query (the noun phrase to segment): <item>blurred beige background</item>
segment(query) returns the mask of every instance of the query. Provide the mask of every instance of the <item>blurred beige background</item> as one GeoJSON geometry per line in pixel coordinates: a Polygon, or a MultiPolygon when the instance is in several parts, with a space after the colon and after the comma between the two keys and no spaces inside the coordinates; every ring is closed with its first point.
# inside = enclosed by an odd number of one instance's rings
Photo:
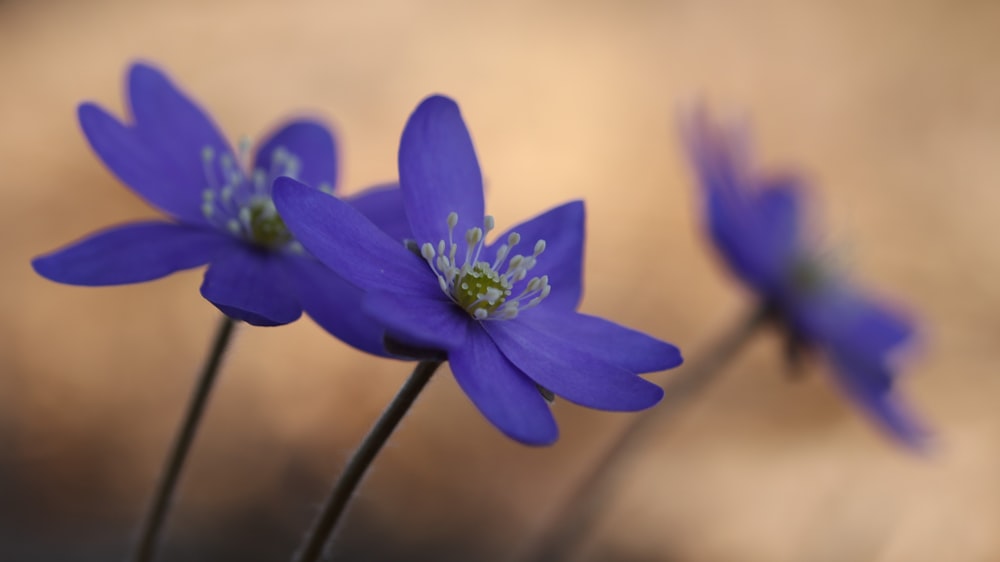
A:
{"type": "MultiPolygon", "coordinates": [[[[218,315],[198,294],[199,270],[136,286],[90,289],[55,285],[32,274],[29,258],[102,226],[156,214],[120,185],[91,153],[75,123],[75,105],[86,98],[120,111],[124,69],[136,57],[154,61],[215,116],[230,137],[260,134],[289,112],[315,111],[334,121],[341,136],[342,186],[347,193],[394,177],[398,137],[406,117],[425,94],[444,92],[460,102],[489,182],[488,206],[501,229],[570,198],[587,198],[589,219],[585,310],[677,342],[690,358],[748,307],[748,297],[728,278],[701,237],[691,177],[675,132],[677,110],[703,97],[726,114],[750,118],[764,163],[796,166],[815,180],[830,243],[863,281],[920,317],[923,343],[901,386],[937,432],[937,447],[923,458],[896,448],[838,395],[819,365],[803,381],[788,382],[776,336],[760,336],[701,401],[685,409],[631,466],[626,486],[581,550],[580,559],[606,560],[891,562],[1000,560],[1000,383],[996,367],[1000,354],[1000,253],[997,248],[1000,123],[1000,2],[595,1],[431,2],[0,1],[0,351],[0,560],[109,560],[125,554],[218,315]]],[[[242,330],[218,387],[169,528],[164,560],[286,560],[349,452],[407,375],[408,365],[364,357],[334,340],[306,319],[285,328],[242,330]]],[[[556,403],[563,438],[553,448],[530,449],[511,442],[487,425],[444,369],[426,391],[369,476],[334,551],[349,560],[501,560],[542,527],[574,482],[627,418],[556,403]]]]}

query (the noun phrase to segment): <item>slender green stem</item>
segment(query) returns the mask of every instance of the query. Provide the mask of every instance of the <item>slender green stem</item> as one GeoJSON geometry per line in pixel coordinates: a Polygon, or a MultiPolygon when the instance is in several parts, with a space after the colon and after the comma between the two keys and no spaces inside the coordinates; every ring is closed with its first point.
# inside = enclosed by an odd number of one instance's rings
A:
{"type": "Polygon", "coordinates": [[[185,416],[166,462],[149,511],[141,529],[138,542],[129,559],[132,562],[148,562],[153,560],[157,544],[184,464],[196,433],[224,355],[233,334],[236,322],[228,317],[223,317],[219,324],[210,353],[206,360],[194,390],[185,416]]]}
{"type": "Polygon", "coordinates": [[[725,364],[737,354],[769,317],[768,308],[762,307],[752,311],[712,345],[703,356],[687,365],[679,374],[664,385],[664,399],[655,407],[635,417],[609,448],[595,463],[585,477],[581,479],[566,501],[559,509],[549,528],[542,536],[526,559],[538,562],[557,562],[570,559],[574,548],[587,531],[593,526],[616,486],[624,461],[642,441],[646,431],[666,416],[675,414],[679,406],[690,401],[720,375],[725,364]]]}
{"type": "Polygon", "coordinates": [[[357,450],[349,461],[326,501],[319,516],[295,558],[295,562],[316,562],[323,554],[324,548],[336,529],[337,524],[345,510],[360,481],[375,458],[435,371],[441,365],[441,361],[433,360],[419,362],[411,375],[366,436],[357,450]]]}

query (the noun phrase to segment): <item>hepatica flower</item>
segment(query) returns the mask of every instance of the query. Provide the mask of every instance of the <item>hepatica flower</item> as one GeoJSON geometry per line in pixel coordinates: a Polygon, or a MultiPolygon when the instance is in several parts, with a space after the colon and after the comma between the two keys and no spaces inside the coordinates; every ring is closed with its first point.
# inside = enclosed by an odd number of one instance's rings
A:
{"type": "Polygon", "coordinates": [[[353,208],[288,178],[277,181],[274,201],[292,233],[313,254],[345,278],[365,290],[364,309],[384,327],[389,337],[408,346],[445,351],[457,382],[485,417],[508,436],[527,444],[540,445],[555,442],[559,433],[544,394],[553,393],[585,407],[632,412],[653,406],[662,398],[662,389],[636,375],[671,368],[682,363],[676,347],[609,321],[575,312],[582,293],[582,262],[584,238],[584,204],[578,201],[562,205],[497,236],[494,243],[487,243],[495,221],[484,213],[482,177],[473,145],[456,103],[436,95],[423,101],[411,116],[402,135],[399,156],[400,183],[405,209],[413,235],[406,245],[389,237],[353,208]]]}
{"type": "MultiPolygon", "coordinates": [[[[97,286],[143,282],[209,263],[201,289],[202,295],[229,316],[255,325],[279,325],[295,321],[305,309],[317,322],[346,342],[373,353],[383,353],[380,329],[362,315],[359,306],[360,292],[317,261],[295,240],[276,211],[270,195],[274,180],[284,176],[296,178],[325,198],[333,199],[337,168],[334,140],[326,125],[306,118],[286,123],[253,149],[244,139],[234,151],[208,116],[154,67],[136,63],[127,74],[131,119],[123,123],[93,103],[83,103],[78,111],[80,125],[95,152],[118,178],[144,199],[168,215],[167,219],[137,222],[109,228],[33,261],[34,270],[50,280],[74,285],[97,286]]],[[[390,185],[370,190],[348,202],[398,239],[409,236],[399,191],[390,185]]]]}
{"type": "Polygon", "coordinates": [[[751,168],[741,132],[712,124],[702,112],[687,122],[686,139],[701,186],[708,229],[713,242],[732,271],[766,303],[785,328],[791,345],[790,351],[813,350],[828,358],[837,382],[847,395],[890,433],[909,445],[920,446],[927,433],[900,401],[893,389],[897,376],[892,364],[894,353],[914,336],[911,321],[865,294],[823,257],[802,214],[806,187],[799,179],[785,175],[761,175],[751,168]]]}

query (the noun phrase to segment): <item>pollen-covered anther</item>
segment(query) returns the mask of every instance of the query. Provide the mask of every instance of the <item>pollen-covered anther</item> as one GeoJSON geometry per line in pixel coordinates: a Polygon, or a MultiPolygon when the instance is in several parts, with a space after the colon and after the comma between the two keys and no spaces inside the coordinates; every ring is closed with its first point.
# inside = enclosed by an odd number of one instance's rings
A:
{"type": "Polygon", "coordinates": [[[480,260],[486,237],[494,227],[493,217],[485,216],[483,227],[473,227],[465,232],[464,239],[466,246],[461,266],[456,260],[459,250],[454,238],[454,230],[458,223],[458,214],[453,212],[447,216],[448,239],[438,241],[437,245],[428,242],[421,245],[419,253],[435,273],[442,291],[477,320],[503,320],[516,317],[519,312],[535,306],[548,296],[551,289],[546,276],[532,278],[518,295],[513,297],[515,285],[526,279],[529,271],[536,265],[538,256],[545,250],[546,242],[541,240],[536,241],[532,254],[526,256],[518,254],[507,259],[513,247],[520,242],[521,236],[515,232],[509,234],[506,242],[498,248],[493,263],[480,260]]]}
{"type": "Polygon", "coordinates": [[[293,244],[293,238],[275,209],[271,196],[272,183],[279,177],[297,178],[301,170],[301,160],[285,148],[279,146],[272,151],[267,165],[251,169],[251,140],[244,135],[238,142],[236,156],[225,150],[220,151],[211,146],[203,147],[201,154],[206,184],[201,207],[202,213],[209,223],[238,237],[268,248],[283,248],[294,252],[302,250],[293,244]]]}

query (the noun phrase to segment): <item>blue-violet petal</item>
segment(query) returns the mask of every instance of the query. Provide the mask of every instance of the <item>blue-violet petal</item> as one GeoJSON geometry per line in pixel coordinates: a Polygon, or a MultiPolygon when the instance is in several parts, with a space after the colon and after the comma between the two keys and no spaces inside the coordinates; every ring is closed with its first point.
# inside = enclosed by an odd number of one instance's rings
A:
{"type": "Polygon", "coordinates": [[[392,183],[369,188],[357,194],[344,199],[390,237],[394,240],[401,241],[414,238],[406,217],[402,193],[397,183],[392,183]]]}
{"type": "Polygon", "coordinates": [[[541,306],[534,310],[528,311],[519,316],[517,321],[531,326],[534,330],[547,333],[562,340],[568,345],[581,349],[603,361],[632,373],[656,372],[677,367],[682,363],[681,353],[676,346],[642,333],[601,318],[575,312],[553,311],[549,306],[541,306]]]}
{"type": "Polygon", "coordinates": [[[337,275],[321,263],[309,257],[288,260],[289,273],[302,308],[316,323],[338,339],[362,351],[390,358],[383,345],[384,329],[363,311],[362,306],[363,292],[337,275]]]}
{"type": "Polygon", "coordinates": [[[178,271],[206,264],[221,252],[235,245],[232,238],[212,229],[154,221],[122,225],[98,232],[54,252],[34,259],[32,264],[37,273],[53,281],[75,285],[98,286],[134,283],[157,279],[178,271]]]}
{"type": "Polygon", "coordinates": [[[549,407],[540,393],[535,383],[512,364],[481,329],[474,326],[469,330],[466,342],[449,354],[449,362],[455,377],[461,388],[486,418],[510,438],[529,445],[549,445],[558,439],[558,429],[549,407]]]}
{"type": "Polygon", "coordinates": [[[267,173],[279,167],[275,163],[275,158],[281,158],[280,151],[284,151],[298,159],[299,169],[295,179],[317,189],[324,188],[331,192],[336,188],[338,166],[335,140],[329,128],[322,123],[314,120],[298,120],[287,123],[269,135],[256,151],[254,167],[267,173]]]}
{"type": "Polygon", "coordinates": [[[535,243],[539,240],[546,240],[545,251],[537,259],[537,263],[529,273],[529,278],[547,275],[552,289],[550,294],[545,300],[545,307],[571,311],[576,309],[582,296],[582,272],[585,235],[585,207],[583,201],[572,201],[549,210],[512,228],[496,238],[494,243],[483,252],[482,260],[492,263],[500,246],[507,243],[509,232],[517,232],[522,241],[510,251],[510,255],[522,254],[531,255],[535,243]]]}
{"type": "Polygon", "coordinates": [[[382,325],[392,337],[412,347],[432,349],[449,352],[460,346],[466,338],[466,332],[473,321],[467,313],[451,301],[438,298],[423,298],[418,296],[395,293],[374,291],[367,294],[364,300],[364,310],[382,325]]]}
{"type": "MultiPolygon", "coordinates": [[[[605,362],[580,347],[563,340],[557,335],[541,331],[528,324],[516,321],[482,322],[481,324],[507,358],[535,382],[570,401],[586,407],[605,410],[622,411],[638,411],[653,406],[662,398],[663,392],[661,388],[621,368],[605,362]]],[[[567,322],[573,318],[567,315],[567,322]]]]}
{"type": "Polygon", "coordinates": [[[290,178],[278,178],[274,188],[274,202],[287,227],[304,247],[317,258],[346,280],[364,290],[376,290],[429,297],[445,298],[426,262],[407,249],[402,242],[391,238],[350,205],[332,196],[308,187],[290,178]]]}
{"type": "Polygon", "coordinates": [[[217,259],[208,267],[201,289],[201,295],[230,316],[257,325],[281,325],[295,321],[301,315],[302,309],[295,295],[294,287],[286,272],[287,260],[298,258],[241,245],[217,259]]]}
{"type": "Polygon", "coordinates": [[[435,243],[440,240],[448,240],[447,218],[452,211],[458,213],[456,240],[461,238],[469,228],[482,226],[484,215],[483,185],[480,169],[472,141],[456,103],[447,97],[433,96],[424,100],[411,115],[403,131],[399,152],[399,174],[408,218],[417,243],[435,243]]]}
{"type": "Polygon", "coordinates": [[[226,173],[225,159],[234,165],[235,161],[229,144],[207,114],[182,92],[178,90],[164,74],[155,68],[144,64],[136,64],[131,67],[129,74],[129,90],[131,111],[134,118],[133,130],[137,139],[150,154],[155,154],[162,164],[162,170],[174,184],[172,188],[190,198],[195,205],[200,205],[202,192],[215,182],[221,184],[226,173]],[[206,164],[205,151],[211,151],[212,160],[206,164]]]}
{"type": "MultiPolygon", "coordinates": [[[[206,187],[201,180],[193,184],[185,183],[185,179],[171,172],[170,165],[165,156],[148,147],[138,139],[134,130],[124,125],[100,107],[85,102],[78,109],[79,123],[92,148],[107,167],[125,184],[137,194],[155,207],[185,222],[197,224],[206,222],[202,210],[201,190],[206,187]]],[[[195,155],[197,148],[191,148],[195,155]]]]}

